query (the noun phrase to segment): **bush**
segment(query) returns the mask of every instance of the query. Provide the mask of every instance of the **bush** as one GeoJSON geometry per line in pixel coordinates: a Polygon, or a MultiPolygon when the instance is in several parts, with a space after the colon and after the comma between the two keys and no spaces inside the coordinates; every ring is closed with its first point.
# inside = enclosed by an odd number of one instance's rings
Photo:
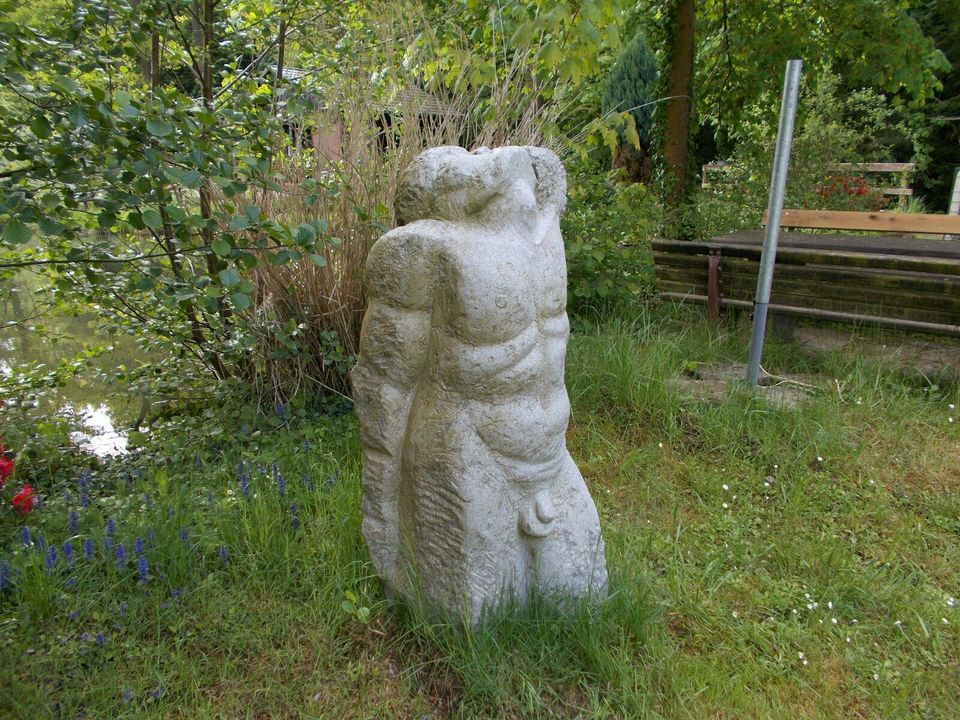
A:
{"type": "Polygon", "coordinates": [[[571,314],[606,313],[625,302],[654,294],[651,255],[643,250],[658,222],[658,207],[655,198],[644,185],[616,183],[617,173],[605,173],[581,163],[571,161],[568,165],[568,207],[561,223],[565,241],[568,272],[568,307],[571,314]]]}

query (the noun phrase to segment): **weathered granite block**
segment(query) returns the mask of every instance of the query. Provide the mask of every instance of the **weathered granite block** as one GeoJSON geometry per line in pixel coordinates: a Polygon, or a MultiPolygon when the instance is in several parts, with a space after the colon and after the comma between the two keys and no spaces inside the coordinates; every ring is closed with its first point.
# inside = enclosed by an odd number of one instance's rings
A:
{"type": "Polygon", "coordinates": [[[351,375],[364,448],[363,532],[375,567],[391,592],[422,600],[448,614],[475,623],[484,609],[510,597],[523,601],[533,591],[568,597],[605,594],[608,583],[597,510],[564,442],[570,407],[564,381],[564,365],[569,326],[566,310],[566,269],[559,220],[565,201],[565,173],[554,153],[537,147],[508,147],[470,152],[458,147],[442,147],[422,152],[407,169],[395,202],[400,226],[381,237],[371,250],[365,269],[369,306],[364,319],[359,360],[351,375]]]}

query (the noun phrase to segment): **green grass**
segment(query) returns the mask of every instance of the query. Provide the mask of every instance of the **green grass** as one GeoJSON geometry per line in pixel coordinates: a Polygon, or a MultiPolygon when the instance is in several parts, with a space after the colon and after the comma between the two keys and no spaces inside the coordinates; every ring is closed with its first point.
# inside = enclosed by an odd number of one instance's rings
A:
{"type": "MultiPolygon", "coordinates": [[[[792,346],[772,344],[764,360],[769,371],[803,371],[832,382],[795,410],[773,407],[732,390],[722,404],[687,398],[669,381],[694,363],[743,361],[745,334],[732,325],[716,330],[692,317],[643,310],[637,318],[578,328],[571,342],[567,376],[574,412],[567,440],[597,502],[607,545],[612,594],[606,603],[561,613],[539,598],[525,611],[510,607],[479,632],[431,621],[412,608],[388,607],[368,564],[359,530],[360,456],[355,426],[350,419],[280,430],[254,444],[222,444],[197,449],[205,461],[148,467],[129,485],[120,474],[102,473],[92,481],[93,506],[81,512],[80,536],[97,539],[98,560],[45,573],[41,553],[23,549],[10,517],[0,523],[1,554],[15,569],[18,587],[0,596],[0,713],[3,717],[612,718],[705,718],[956,717],[960,712],[960,608],[947,605],[960,591],[960,416],[960,390],[955,380],[930,381],[869,358],[841,353],[805,355],[792,346]],[[146,545],[151,581],[139,584],[133,561],[120,571],[102,549],[107,516],[132,557],[133,537],[157,536],[146,545]],[[237,465],[252,469],[251,498],[241,497],[237,465]],[[286,480],[286,495],[280,498],[272,467],[275,462],[286,480]],[[300,527],[293,528],[289,504],[296,503],[300,527]],[[178,534],[189,527],[189,546],[178,534]]],[[[53,497],[29,518],[31,529],[62,545],[70,534],[66,512],[77,504],[53,497]]]]}

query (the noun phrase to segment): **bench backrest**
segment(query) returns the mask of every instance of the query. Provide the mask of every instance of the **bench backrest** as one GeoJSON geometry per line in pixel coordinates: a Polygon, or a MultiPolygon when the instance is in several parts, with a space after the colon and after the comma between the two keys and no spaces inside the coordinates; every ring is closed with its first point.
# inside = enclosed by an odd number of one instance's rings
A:
{"type": "MultiPolygon", "coordinates": [[[[960,234],[960,216],[954,215],[907,213],[885,212],[866,212],[790,209],[784,209],[781,218],[781,228],[827,229],[876,232],[884,233],[956,234],[960,234]]],[[[764,211],[763,224],[767,224],[767,212],[764,211]]]]}

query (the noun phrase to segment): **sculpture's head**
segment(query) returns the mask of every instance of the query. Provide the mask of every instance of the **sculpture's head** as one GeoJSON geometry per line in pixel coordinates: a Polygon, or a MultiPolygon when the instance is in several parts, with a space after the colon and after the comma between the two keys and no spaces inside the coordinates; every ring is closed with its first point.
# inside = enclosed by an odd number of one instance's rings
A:
{"type": "Polygon", "coordinates": [[[401,179],[395,202],[398,224],[404,224],[423,219],[460,220],[479,212],[496,198],[507,195],[518,205],[518,210],[528,210],[541,216],[545,213],[559,214],[563,208],[566,190],[564,170],[557,155],[543,148],[510,146],[491,150],[483,148],[470,152],[458,146],[444,146],[424,151],[409,165],[401,179]]]}

